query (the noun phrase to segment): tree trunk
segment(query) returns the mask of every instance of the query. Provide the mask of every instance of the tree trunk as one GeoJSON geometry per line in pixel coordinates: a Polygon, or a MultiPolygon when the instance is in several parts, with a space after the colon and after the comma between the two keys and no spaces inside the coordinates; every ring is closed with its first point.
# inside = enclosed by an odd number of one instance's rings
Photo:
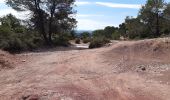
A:
{"type": "Polygon", "coordinates": [[[49,25],[49,38],[48,36],[49,42],[52,42],[52,22],[53,20],[51,15],[49,25]]]}
{"type": "Polygon", "coordinates": [[[43,14],[40,10],[39,12],[39,16],[40,22],[40,31],[43,36],[44,40],[45,40],[46,44],[50,44],[48,40],[47,33],[46,35],[44,24],[44,19],[43,14]]]}
{"type": "Polygon", "coordinates": [[[156,35],[157,37],[160,36],[160,30],[159,27],[160,29],[159,24],[159,14],[157,12],[156,17],[156,35]]]}
{"type": "Polygon", "coordinates": [[[44,39],[46,43],[46,44],[50,44],[49,43],[45,30],[44,25],[44,21],[43,17],[40,17],[41,29],[40,27],[41,31],[41,35],[42,34],[44,39]]]}
{"type": "Polygon", "coordinates": [[[42,33],[45,43],[49,45],[50,44],[46,35],[42,30],[41,34],[42,33]]]}
{"type": "Polygon", "coordinates": [[[48,38],[50,43],[52,43],[52,24],[55,11],[56,7],[55,1],[53,1],[53,4],[51,8],[50,13],[49,26],[49,37],[48,38]]]}
{"type": "Polygon", "coordinates": [[[40,4],[40,2],[36,0],[34,0],[35,2],[36,9],[35,13],[39,14],[38,15],[38,19],[36,20],[38,20],[38,24],[41,24],[37,26],[39,26],[39,30],[40,34],[42,34],[43,37],[46,44],[50,44],[49,43],[45,30],[44,23],[44,15],[41,9],[40,8],[39,2],[40,4]]]}

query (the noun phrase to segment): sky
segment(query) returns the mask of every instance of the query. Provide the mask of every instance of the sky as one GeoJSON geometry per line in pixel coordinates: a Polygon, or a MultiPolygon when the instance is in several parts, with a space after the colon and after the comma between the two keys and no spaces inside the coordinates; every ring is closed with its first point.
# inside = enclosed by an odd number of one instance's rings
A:
{"type": "MultiPolygon", "coordinates": [[[[74,9],[78,12],[77,13],[75,16],[78,22],[77,25],[77,30],[91,30],[102,29],[107,26],[115,26],[115,27],[122,23],[126,17],[127,16],[131,16],[136,17],[142,5],[146,4],[146,0],[76,0],[75,5],[76,5],[74,9]]],[[[10,13],[14,14],[17,18],[24,19],[26,19],[28,16],[29,12],[19,13],[14,10],[11,8],[5,5],[4,0],[0,0],[0,16],[3,16],[9,13],[10,13]]],[[[165,0],[168,2],[170,2],[170,0],[165,0]]]]}

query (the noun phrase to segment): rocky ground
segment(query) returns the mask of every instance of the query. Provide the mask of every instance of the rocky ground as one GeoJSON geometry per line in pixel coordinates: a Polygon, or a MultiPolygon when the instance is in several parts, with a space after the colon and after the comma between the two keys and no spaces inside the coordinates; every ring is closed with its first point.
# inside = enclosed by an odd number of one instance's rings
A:
{"type": "Polygon", "coordinates": [[[65,48],[58,48],[54,50],[38,52],[22,53],[23,54],[11,55],[2,51],[0,53],[1,60],[0,61],[0,100],[169,100],[170,96],[170,39],[166,38],[156,39],[136,41],[114,41],[109,45],[103,48],[88,50],[90,49],[81,50],[77,50],[65,48]]]}

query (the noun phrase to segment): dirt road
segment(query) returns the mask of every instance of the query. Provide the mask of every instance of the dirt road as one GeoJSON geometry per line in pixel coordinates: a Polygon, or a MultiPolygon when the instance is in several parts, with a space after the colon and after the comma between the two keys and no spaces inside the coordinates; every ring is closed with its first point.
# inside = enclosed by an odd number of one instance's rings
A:
{"type": "Polygon", "coordinates": [[[128,53],[130,52],[126,51],[127,56],[117,56],[118,52],[112,50],[121,44],[126,44],[126,42],[113,43],[110,47],[104,47],[99,49],[87,50],[77,50],[53,51],[34,53],[26,53],[17,55],[21,62],[16,65],[16,68],[9,70],[4,70],[0,71],[0,100],[169,100],[170,96],[170,80],[169,67],[170,61],[162,62],[156,59],[152,59],[151,63],[145,63],[149,60],[142,59],[142,61],[140,57],[133,56],[138,60],[130,59],[128,53]],[[152,68],[145,66],[156,66],[152,68]],[[156,67],[157,64],[160,67],[156,67]],[[127,66],[123,65],[127,64],[127,66]]]}

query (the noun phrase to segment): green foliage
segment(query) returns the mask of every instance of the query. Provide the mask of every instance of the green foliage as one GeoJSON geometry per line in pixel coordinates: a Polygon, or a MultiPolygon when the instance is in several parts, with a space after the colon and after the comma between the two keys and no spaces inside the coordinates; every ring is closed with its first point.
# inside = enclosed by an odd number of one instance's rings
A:
{"type": "Polygon", "coordinates": [[[70,38],[68,39],[72,40],[75,39],[77,35],[75,31],[73,29],[70,33],[70,38]]]}
{"type": "Polygon", "coordinates": [[[91,38],[84,38],[83,41],[83,43],[89,43],[91,40],[91,38]]]}
{"type": "Polygon", "coordinates": [[[69,46],[70,45],[69,40],[70,37],[69,36],[66,32],[65,34],[61,34],[53,36],[53,42],[55,46],[69,46]]]}
{"type": "Polygon", "coordinates": [[[22,26],[18,27],[17,26],[14,30],[15,33],[24,33],[26,31],[24,27],[22,26]]]}
{"type": "MultiPolygon", "coordinates": [[[[47,44],[51,45],[52,42],[53,44],[53,38],[55,38],[55,34],[60,33],[67,33],[72,31],[76,26],[77,21],[71,16],[77,12],[73,10],[75,0],[45,0],[47,1],[41,0],[6,0],[7,5],[11,6],[14,9],[18,11],[27,11],[31,12],[31,16],[30,16],[29,20],[31,23],[32,29],[36,30],[38,32],[42,35],[44,40],[46,43],[47,44]]],[[[22,32],[22,29],[19,28],[18,30],[18,27],[16,31],[22,32]]]]}
{"type": "Polygon", "coordinates": [[[109,26],[108,26],[103,30],[97,30],[93,31],[92,36],[94,38],[99,38],[103,37],[109,39],[116,39],[116,40],[120,38],[120,31],[119,33],[118,28],[109,26]]]}
{"type": "Polygon", "coordinates": [[[125,23],[123,23],[119,25],[118,31],[120,34],[121,35],[125,37],[127,37],[127,29],[125,23]]]}
{"type": "MultiPolygon", "coordinates": [[[[104,30],[104,36],[107,38],[112,39],[113,34],[114,34],[117,29],[117,28],[109,26],[107,26],[104,30]]],[[[114,38],[114,37],[113,36],[113,38],[114,38]]]]}
{"type": "Polygon", "coordinates": [[[103,37],[104,35],[104,30],[96,30],[92,32],[92,37],[103,37]]]}
{"type": "MultiPolygon", "coordinates": [[[[40,34],[36,34],[38,33],[34,28],[28,27],[25,26],[21,24],[21,21],[14,16],[10,14],[1,18],[0,19],[0,23],[1,21],[2,25],[0,25],[0,49],[6,50],[12,52],[19,52],[25,50],[31,50],[39,48],[45,46],[46,44],[43,38],[41,37],[44,35],[40,34]]],[[[54,34],[53,33],[52,38],[53,36],[52,41],[53,44],[49,46],[68,46],[69,44],[69,40],[74,38],[74,33],[72,32],[63,32],[62,34],[58,33],[59,34],[54,34]]]]}
{"type": "Polygon", "coordinates": [[[166,5],[166,8],[163,12],[163,21],[162,19],[163,22],[162,23],[161,30],[164,35],[166,35],[170,34],[170,12],[169,14],[170,10],[170,3],[166,5]]]}
{"type": "Polygon", "coordinates": [[[101,47],[110,42],[111,39],[117,40],[120,39],[120,35],[121,35],[118,29],[119,28],[108,26],[103,30],[97,30],[93,31],[92,35],[92,39],[90,39],[90,44],[89,48],[96,48],[101,47]]]}
{"type": "Polygon", "coordinates": [[[110,37],[114,40],[119,40],[120,39],[120,35],[122,35],[117,31],[116,31],[110,35],[113,35],[110,37]]]}
{"type": "Polygon", "coordinates": [[[81,40],[82,38],[83,43],[87,43],[90,42],[91,38],[91,34],[88,32],[84,32],[80,34],[81,40]]]}
{"type": "MultiPolygon", "coordinates": [[[[25,44],[23,43],[22,42],[20,38],[19,39],[15,33],[12,33],[7,36],[2,34],[0,36],[1,37],[0,40],[0,48],[8,51],[15,52],[23,50],[25,48],[25,44]]],[[[0,32],[1,34],[1,30],[0,32]]]]}
{"type": "Polygon", "coordinates": [[[12,33],[11,28],[3,26],[0,26],[0,37],[2,38],[6,38],[7,37],[12,33]]]}
{"type": "Polygon", "coordinates": [[[92,37],[91,36],[89,32],[83,32],[83,34],[82,32],[80,36],[82,40],[83,39],[84,39],[92,37]]]}
{"type": "Polygon", "coordinates": [[[162,21],[161,21],[163,16],[161,15],[163,15],[162,12],[163,14],[162,10],[164,9],[165,4],[163,0],[148,0],[146,4],[144,5],[146,6],[143,6],[139,13],[138,18],[140,18],[141,21],[142,19],[142,23],[146,26],[147,26],[148,29],[147,30],[154,35],[153,36],[153,37],[157,37],[161,35],[161,27],[162,21]]]}
{"type": "Polygon", "coordinates": [[[0,19],[0,20],[3,26],[4,26],[14,29],[22,25],[20,25],[20,20],[19,20],[14,16],[11,14],[9,14],[1,18],[0,19]]]}
{"type": "Polygon", "coordinates": [[[146,26],[142,23],[141,23],[139,18],[127,17],[125,20],[126,30],[127,28],[126,32],[126,36],[129,36],[127,37],[131,39],[140,38],[138,39],[143,38],[145,38],[144,34],[147,34],[149,38],[150,37],[151,37],[152,34],[148,33],[147,33],[146,29],[147,31],[147,27],[144,27],[146,26]]]}
{"type": "Polygon", "coordinates": [[[18,52],[25,49],[26,47],[27,46],[23,43],[22,42],[19,38],[15,37],[11,38],[8,42],[8,46],[3,49],[9,51],[14,52],[18,52]]]}
{"type": "Polygon", "coordinates": [[[90,49],[94,48],[98,48],[101,47],[110,42],[110,40],[106,38],[102,37],[98,38],[93,38],[90,43],[89,47],[90,49]]]}
{"type": "Polygon", "coordinates": [[[27,34],[25,26],[21,25],[20,22],[21,24],[20,20],[19,20],[14,16],[10,14],[2,18],[0,18],[2,23],[2,25],[0,25],[0,49],[6,50],[12,52],[19,52],[23,50],[31,50],[37,48],[37,47],[42,45],[42,43],[43,43],[41,38],[39,37],[41,36],[37,36],[34,34],[30,32],[28,33],[27,34]]]}
{"type": "Polygon", "coordinates": [[[170,4],[165,4],[164,0],[147,0],[146,4],[140,9],[139,14],[137,17],[138,18],[128,17],[126,18],[124,23],[120,25],[119,26],[119,33],[123,36],[130,39],[135,39],[152,38],[159,37],[163,35],[166,35],[170,34],[170,13],[169,15],[170,8],[170,4]]]}

